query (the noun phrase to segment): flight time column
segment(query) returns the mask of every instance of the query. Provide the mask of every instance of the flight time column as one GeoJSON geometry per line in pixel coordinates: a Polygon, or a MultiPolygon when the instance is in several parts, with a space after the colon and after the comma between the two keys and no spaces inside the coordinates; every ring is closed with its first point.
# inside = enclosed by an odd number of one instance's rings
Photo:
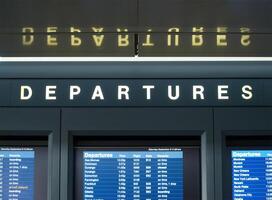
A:
{"type": "Polygon", "coordinates": [[[126,159],[121,152],[114,152],[100,151],[102,152],[94,151],[87,151],[83,152],[84,166],[84,183],[83,187],[84,193],[84,200],[92,200],[96,199],[103,200],[114,200],[112,199],[121,200],[126,200],[126,159]]]}

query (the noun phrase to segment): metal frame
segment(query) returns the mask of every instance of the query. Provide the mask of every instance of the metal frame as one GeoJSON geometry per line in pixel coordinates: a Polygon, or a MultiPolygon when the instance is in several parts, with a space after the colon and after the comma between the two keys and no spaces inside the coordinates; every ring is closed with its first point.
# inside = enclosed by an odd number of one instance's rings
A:
{"type": "Polygon", "coordinates": [[[215,162],[215,199],[219,200],[223,200],[223,193],[225,192],[223,186],[223,177],[223,171],[222,169],[224,164],[223,159],[226,149],[226,136],[259,136],[257,135],[266,136],[272,136],[272,108],[219,108],[214,110],[214,124],[215,126],[214,131],[215,145],[214,149],[215,155],[214,154],[215,162]]]}
{"type": "Polygon", "coordinates": [[[60,129],[59,125],[60,117],[60,111],[57,109],[40,109],[22,108],[0,108],[0,137],[6,137],[13,138],[8,141],[16,140],[16,137],[27,137],[31,136],[36,137],[41,136],[48,137],[48,200],[59,200],[59,178],[60,156],[60,129]]]}
{"type": "Polygon", "coordinates": [[[118,131],[125,136],[152,136],[156,137],[157,135],[155,131],[159,130],[161,136],[163,131],[164,135],[169,136],[172,134],[178,134],[182,136],[191,136],[193,135],[201,137],[201,152],[202,174],[202,200],[213,200],[213,182],[214,178],[213,173],[213,145],[212,122],[212,113],[211,109],[202,108],[198,109],[190,108],[184,108],[182,109],[176,108],[96,108],[82,109],[63,109],[62,128],[61,175],[61,200],[73,200],[73,186],[72,182],[73,176],[73,141],[76,136],[101,136],[101,131],[106,131],[104,135],[105,137],[114,135],[118,131]],[[142,134],[139,133],[143,130],[142,134]],[[135,130],[137,134],[135,135],[135,130]]]}
{"type": "Polygon", "coordinates": [[[206,78],[213,78],[217,79],[224,78],[272,78],[272,61],[250,61],[246,62],[230,61],[226,62],[222,61],[215,61],[211,62],[207,61],[201,62],[0,62],[0,79],[13,78],[21,78],[25,79],[30,78],[66,78],[64,79],[73,78],[75,79],[80,78],[158,78],[199,78],[197,79],[206,78]]]}

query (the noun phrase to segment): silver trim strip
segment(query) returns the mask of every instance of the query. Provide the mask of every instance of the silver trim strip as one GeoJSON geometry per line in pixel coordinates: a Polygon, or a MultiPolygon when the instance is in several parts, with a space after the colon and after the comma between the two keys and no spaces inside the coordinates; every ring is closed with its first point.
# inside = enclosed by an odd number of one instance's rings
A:
{"type": "Polygon", "coordinates": [[[187,62],[202,62],[204,61],[211,62],[225,61],[223,62],[242,61],[272,61],[272,57],[0,57],[0,62],[101,62],[155,62],[178,62],[182,61],[187,62]]]}

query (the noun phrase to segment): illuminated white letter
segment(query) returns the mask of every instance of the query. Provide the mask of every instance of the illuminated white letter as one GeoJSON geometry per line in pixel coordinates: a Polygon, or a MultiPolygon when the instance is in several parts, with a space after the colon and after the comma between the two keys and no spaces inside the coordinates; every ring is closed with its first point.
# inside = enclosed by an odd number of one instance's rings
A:
{"type": "Polygon", "coordinates": [[[74,100],[74,96],[76,95],[79,95],[81,91],[81,88],[78,86],[70,86],[70,100],[74,100]]]}
{"type": "Polygon", "coordinates": [[[146,90],[146,99],[149,100],[151,99],[151,89],[154,89],[156,87],[153,85],[144,85],[143,88],[144,89],[146,90]]]}
{"type": "Polygon", "coordinates": [[[198,99],[198,95],[202,101],[203,100],[205,99],[204,94],[204,87],[201,85],[194,85],[193,88],[193,99],[196,100],[198,99]]]}
{"type": "Polygon", "coordinates": [[[46,100],[56,100],[56,96],[54,96],[56,93],[57,86],[46,86],[46,100]]]}
{"type": "Polygon", "coordinates": [[[33,91],[32,93],[32,88],[29,86],[21,86],[21,92],[20,99],[23,100],[28,100],[32,97],[33,91]],[[26,93],[27,91],[27,95],[26,93]]]}
{"type": "Polygon", "coordinates": [[[228,85],[219,85],[218,88],[218,99],[221,100],[228,100],[229,98],[228,94],[227,96],[228,92],[228,87],[229,89],[228,85]]]}
{"type": "Polygon", "coordinates": [[[250,85],[246,85],[242,87],[242,93],[243,91],[242,97],[243,99],[248,100],[252,99],[253,95],[252,91],[252,87],[250,85]]]}
{"type": "Polygon", "coordinates": [[[168,88],[168,95],[169,99],[173,100],[177,100],[180,96],[180,86],[178,85],[175,86],[175,97],[173,94],[173,90],[172,86],[169,85],[168,88]]]}
{"type": "Polygon", "coordinates": [[[124,96],[126,100],[129,100],[129,96],[128,91],[129,93],[129,87],[127,86],[118,86],[118,100],[122,100],[122,96],[124,96]]]}
{"type": "Polygon", "coordinates": [[[102,91],[101,86],[97,85],[94,90],[92,97],[92,100],[96,100],[94,99],[99,98],[100,100],[104,100],[104,96],[102,91]]]}

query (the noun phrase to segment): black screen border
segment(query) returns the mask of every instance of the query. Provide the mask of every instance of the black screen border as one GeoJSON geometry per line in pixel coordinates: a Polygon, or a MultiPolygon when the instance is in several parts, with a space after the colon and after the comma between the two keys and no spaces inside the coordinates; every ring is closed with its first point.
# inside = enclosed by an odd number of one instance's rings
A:
{"type": "Polygon", "coordinates": [[[258,146],[250,145],[248,146],[243,146],[239,147],[235,146],[227,146],[227,149],[224,168],[226,173],[225,172],[222,179],[226,181],[223,184],[224,189],[225,187],[224,194],[224,200],[228,200],[233,199],[233,193],[232,186],[233,188],[232,179],[232,167],[231,152],[235,150],[239,151],[246,150],[272,150],[272,147],[264,146],[258,146]]]}
{"type": "Polygon", "coordinates": [[[120,108],[104,107],[102,108],[66,108],[62,109],[62,145],[61,158],[62,162],[61,169],[61,200],[73,200],[73,163],[73,150],[74,140],[78,137],[86,136],[93,137],[114,137],[124,136],[133,137],[151,137],[155,141],[157,137],[166,136],[164,137],[187,136],[196,136],[200,137],[201,149],[201,200],[214,200],[214,182],[213,137],[212,109],[208,108],[159,108],[161,107],[151,108],[144,107],[136,108],[132,107],[128,108],[120,108]],[[120,132],[125,135],[116,134],[120,132]]]}
{"type": "Polygon", "coordinates": [[[226,168],[226,164],[230,162],[227,157],[228,150],[227,149],[228,142],[227,138],[235,138],[239,140],[240,137],[244,139],[239,141],[236,140],[236,145],[245,146],[253,146],[257,148],[257,146],[266,146],[267,142],[272,140],[264,140],[260,142],[253,143],[254,139],[249,138],[260,138],[264,137],[272,138],[272,107],[250,107],[245,108],[237,107],[235,108],[214,108],[214,147],[215,175],[215,200],[226,200],[225,197],[226,193],[231,192],[228,188],[231,188],[231,183],[229,187],[223,187],[226,183],[225,174],[229,175],[231,177],[226,168]],[[251,139],[247,143],[247,138],[251,139]]]}
{"type": "Polygon", "coordinates": [[[60,126],[59,122],[61,118],[60,117],[60,110],[55,108],[0,108],[0,145],[16,146],[20,146],[24,145],[29,146],[48,146],[48,161],[47,166],[48,170],[47,183],[47,195],[48,199],[53,200],[59,200],[60,188],[60,174],[59,170],[60,164],[60,126]]]}
{"type": "MultiPolygon", "coordinates": [[[[131,137],[129,141],[129,137],[124,137],[125,142],[122,141],[122,136],[114,138],[116,140],[103,140],[103,137],[98,140],[93,139],[93,141],[91,137],[80,137],[80,139],[75,139],[74,144],[75,142],[74,148],[73,155],[75,163],[74,165],[73,174],[75,175],[73,179],[74,199],[78,199],[78,193],[82,193],[82,188],[78,192],[78,186],[77,174],[82,175],[81,172],[78,172],[78,166],[82,164],[81,162],[82,160],[77,157],[79,152],[89,149],[108,150],[108,149],[112,150],[119,149],[129,149],[129,150],[141,148],[141,149],[156,148],[181,148],[183,152],[185,148],[186,149],[193,149],[198,151],[198,157],[193,161],[198,161],[198,166],[195,168],[198,168],[196,177],[199,178],[192,182],[188,182],[190,175],[183,177],[188,181],[184,181],[184,192],[186,189],[187,193],[185,194],[189,197],[184,196],[185,200],[192,198],[188,198],[196,191],[196,199],[191,200],[201,200],[201,156],[200,137],[173,137],[175,138],[167,137],[160,137],[159,136],[160,140],[152,140],[152,136],[148,141],[145,136],[139,137],[131,137]],[[92,144],[93,145],[88,145],[88,141],[92,144]]],[[[186,165],[183,166],[186,167],[186,165]]]]}
{"type": "MultiPolygon", "coordinates": [[[[272,149],[272,141],[271,139],[272,135],[272,131],[254,131],[251,130],[247,131],[223,131],[222,134],[222,171],[221,177],[222,181],[221,183],[222,191],[222,200],[228,200],[232,199],[232,174],[231,151],[234,150],[267,150],[272,149]]],[[[215,171],[218,172],[218,167],[215,171]]],[[[216,177],[217,181],[219,177],[216,177]]]]}

